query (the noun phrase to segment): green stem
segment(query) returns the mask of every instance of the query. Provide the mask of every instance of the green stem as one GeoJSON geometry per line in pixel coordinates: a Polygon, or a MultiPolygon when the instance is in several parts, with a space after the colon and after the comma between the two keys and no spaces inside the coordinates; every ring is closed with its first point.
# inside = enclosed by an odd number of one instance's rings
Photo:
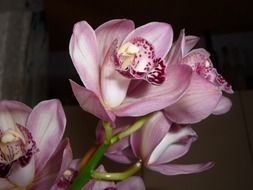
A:
{"type": "Polygon", "coordinates": [[[94,154],[93,156],[84,168],[80,171],[78,176],[77,176],[73,182],[74,183],[70,186],[69,190],[78,190],[82,188],[88,181],[91,177],[92,172],[96,169],[95,168],[100,160],[103,156],[105,152],[110,145],[111,144],[102,144],[97,150],[94,154]]]}
{"type": "Polygon", "coordinates": [[[139,161],[133,165],[123,172],[114,172],[116,173],[103,172],[93,171],[92,176],[94,178],[98,180],[109,180],[113,181],[118,180],[123,180],[133,175],[141,169],[141,161],[139,161]]]}
{"type": "Polygon", "coordinates": [[[150,114],[143,116],[139,119],[132,125],[126,129],[113,136],[111,139],[111,144],[113,144],[117,142],[121,139],[125,137],[130,135],[142,127],[146,121],[150,118],[150,114]]]}
{"type": "Polygon", "coordinates": [[[110,141],[112,137],[112,128],[109,122],[103,121],[103,125],[105,132],[105,143],[110,143],[110,141]]]}

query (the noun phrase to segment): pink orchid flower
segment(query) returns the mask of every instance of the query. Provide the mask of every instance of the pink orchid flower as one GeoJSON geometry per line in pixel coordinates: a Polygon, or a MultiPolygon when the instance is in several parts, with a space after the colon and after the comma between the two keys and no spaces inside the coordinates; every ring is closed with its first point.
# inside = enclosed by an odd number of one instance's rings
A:
{"type": "MultiPolygon", "coordinates": [[[[82,189],[83,190],[145,190],[145,186],[143,181],[140,177],[136,176],[132,176],[122,181],[115,184],[114,182],[110,181],[95,180],[95,179],[89,181],[82,189]]],[[[97,171],[104,172],[106,171],[102,165],[98,167],[97,171]]]]}
{"type": "Polygon", "coordinates": [[[184,65],[168,65],[165,59],[172,45],[173,33],[171,26],[166,23],[156,22],[152,22],[134,29],[134,24],[131,20],[117,19],[105,23],[100,26],[94,31],[88,23],[84,21],[75,24],[70,42],[70,54],[74,65],[85,87],[84,88],[71,80],[71,86],[76,98],[83,109],[104,120],[110,121],[114,121],[116,116],[140,116],[166,107],[176,102],[182,95],[188,86],[192,72],[188,66],[184,65]]]}
{"type": "Polygon", "coordinates": [[[172,105],[164,109],[167,117],[174,122],[186,124],[187,123],[194,123],[198,122],[202,120],[211,114],[221,114],[225,113],[230,110],[232,104],[229,99],[222,95],[222,91],[224,91],[231,94],[233,91],[230,85],[225,80],[217,71],[214,67],[210,59],[210,54],[206,50],[202,49],[198,49],[190,50],[197,42],[199,38],[192,36],[185,36],[182,30],[180,37],[174,45],[170,54],[168,60],[170,64],[181,64],[191,66],[193,73],[189,87],[179,101],[172,105]]]}
{"type": "Polygon", "coordinates": [[[15,101],[1,101],[0,104],[0,176],[0,189],[34,189],[38,190],[47,189],[51,187],[64,166],[72,161],[72,154],[68,140],[61,141],[65,128],[66,121],[62,106],[58,100],[50,100],[39,103],[33,110],[22,103],[15,101]]]}
{"type": "MultiPolygon", "coordinates": [[[[184,165],[172,163],[171,162],[183,156],[188,152],[190,148],[192,143],[197,139],[197,135],[193,129],[189,126],[184,126],[176,124],[168,120],[162,112],[155,112],[151,117],[144,125],[143,127],[134,133],[129,137],[124,138],[110,147],[106,153],[107,157],[117,162],[130,164],[138,160],[142,160],[145,167],[150,169],[161,173],[167,175],[173,175],[195,173],[201,172],[209,169],[213,166],[213,162],[209,162],[205,163],[197,164],[184,165]]],[[[99,126],[97,130],[97,137],[99,141],[104,138],[103,135],[102,128],[99,126]]],[[[123,129],[128,126],[124,124],[114,129],[115,130],[123,129]]],[[[117,119],[122,121],[122,118],[117,119]]]]}
{"type": "Polygon", "coordinates": [[[181,126],[173,123],[166,119],[166,118],[162,112],[156,112],[149,121],[145,123],[143,127],[135,133],[131,135],[130,139],[130,143],[135,156],[143,160],[146,167],[150,169],[161,173],[167,175],[176,175],[183,174],[196,173],[204,171],[209,169],[213,166],[213,162],[210,162],[199,164],[181,165],[183,164],[169,163],[174,160],[179,158],[186,154],[189,150],[192,143],[197,139],[197,135],[190,126],[181,126]]]}

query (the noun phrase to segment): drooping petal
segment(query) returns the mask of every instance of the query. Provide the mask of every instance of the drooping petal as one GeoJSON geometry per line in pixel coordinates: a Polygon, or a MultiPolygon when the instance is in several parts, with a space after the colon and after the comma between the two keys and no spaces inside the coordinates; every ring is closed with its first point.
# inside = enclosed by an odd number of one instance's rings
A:
{"type": "Polygon", "coordinates": [[[3,100],[5,101],[0,101],[0,126],[2,130],[9,129],[15,129],[16,124],[18,124],[24,126],[25,126],[27,119],[31,111],[31,108],[20,102],[15,101],[11,101],[3,100]]]}
{"type": "Polygon", "coordinates": [[[127,96],[123,103],[115,109],[114,113],[115,112],[117,116],[139,116],[147,114],[164,108],[176,102],[183,95],[184,91],[188,88],[192,72],[191,68],[185,65],[172,65],[169,66],[167,79],[162,85],[158,86],[150,85],[144,81],[136,86],[131,91],[127,96]]]}
{"type": "Polygon", "coordinates": [[[191,82],[189,87],[181,99],[174,104],[164,109],[165,113],[166,116],[171,120],[176,123],[186,124],[189,123],[195,123],[200,121],[210,115],[214,110],[222,95],[220,89],[215,86],[198,75],[198,74],[194,73],[192,76],[191,82]]]}
{"type": "Polygon", "coordinates": [[[147,164],[153,164],[153,162],[156,166],[158,164],[162,164],[170,162],[180,157],[181,157],[187,153],[190,147],[192,142],[196,140],[197,136],[197,134],[189,127],[181,127],[183,128],[177,130],[176,132],[172,131],[173,132],[168,132],[166,135],[159,144],[155,148],[150,156],[147,164]]]}
{"type": "Polygon", "coordinates": [[[19,187],[25,187],[29,185],[34,179],[35,175],[35,158],[33,157],[30,161],[25,167],[20,167],[22,166],[18,163],[17,162],[13,164],[11,169],[10,174],[8,177],[8,180],[12,183],[19,187]]]}
{"type": "Polygon", "coordinates": [[[75,24],[71,38],[69,47],[70,55],[72,59],[74,65],[82,81],[86,88],[92,91],[99,96],[100,95],[99,88],[99,68],[97,48],[97,44],[95,32],[87,22],[83,21],[82,21],[75,24]]]}
{"type": "Polygon", "coordinates": [[[61,104],[59,100],[47,100],[49,101],[44,101],[38,104],[33,110],[28,119],[27,127],[28,127],[36,143],[39,152],[35,154],[36,160],[36,175],[40,173],[43,169],[52,155],[56,149],[63,135],[65,129],[66,121],[65,115],[61,104]]]}
{"type": "Polygon", "coordinates": [[[103,120],[107,121],[114,120],[115,118],[115,116],[111,113],[105,110],[105,108],[102,104],[97,96],[91,91],[81,86],[74,82],[75,81],[70,80],[72,90],[79,104],[82,108],[83,109],[88,112],[103,120]]]}
{"type": "Polygon", "coordinates": [[[185,165],[177,164],[172,164],[154,165],[150,165],[149,168],[150,169],[161,173],[165,175],[175,175],[186,174],[197,173],[202,172],[208,170],[214,166],[214,163],[212,162],[206,162],[208,163],[196,164],[185,165]]]}
{"type": "Polygon", "coordinates": [[[128,78],[119,73],[115,68],[115,63],[113,58],[115,51],[114,53],[114,48],[116,44],[113,44],[106,54],[104,61],[101,67],[101,91],[105,106],[106,106],[110,109],[116,107],[121,104],[124,99],[125,99],[128,87],[130,83],[131,79],[128,78]]]}
{"type": "Polygon", "coordinates": [[[151,153],[154,149],[164,137],[170,128],[171,127],[171,123],[165,118],[162,112],[157,112],[153,115],[152,115],[150,119],[146,122],[142,128],[131,135],[130,140],[131,146],[134,153],[137,157],[140,157],[145,160],[149,157],[151,153]],[[147,139],[149,140],[144,140],[147,139]]]}
{"type": "Polygon", "coordinates": [[[32,189],[37,189],[41,190],[46,189],[50,189],[54,183],[58,182],[58,180],[62,174],[63,174],[64,170],[68,168],[72,160],[72,153],[68,139],[64,139],[59,145],[54,153],[44,168],[42,172],[38,175],[36,177],[32,185],[32,189]]]}
{"type": "Polygon", "coordinates": [[[166,23],[156,22],[152,22],[145,25],[138,27],[127,36],[123,43],[125,43],[134,39],[140,37],[146,40],[154,46],[156,57],[164,58],[164,57],[168,52],[171,47],[173,39],[173,31],[171,25],[170,25],[166,23]]]}
{"type": "Polygon", "coordinates": [[[145,190],[145,186],[143,181],[141,177],[135,176],[134,176],[127,178],[127,179],[120,182],[116,184],[117,189],[120,190],[145,190]]]}
{"type": "MultiPolygon", "coordinates": [[[[97,39],[99,55],[100,60],[104,60],[105,56],[113,42],[116,40],[118,44],[121,44],[124,39],[134,28],[134,24],[131,20],[121,19],[114,19],[116,20],[111,20],[99,26],[95,31],[97,39]]],[[[99,61],[100,64],[102,64],[102,61],[99,61]]]]}
{"type": "Polygon", "coordinates": [[[224,96],[222,96],[214,110],[212,114],[217,115],[223,114],[229,111],[232,106],[232,104],[231,100],[224,96]]]}

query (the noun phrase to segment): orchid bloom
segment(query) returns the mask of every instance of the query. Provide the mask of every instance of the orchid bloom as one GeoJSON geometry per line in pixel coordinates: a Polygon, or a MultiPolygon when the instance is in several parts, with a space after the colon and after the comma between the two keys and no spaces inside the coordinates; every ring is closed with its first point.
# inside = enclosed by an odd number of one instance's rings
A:
{"type": "Polygon", "coordinates": [[[185,36],[182,30],[180,37],[174,45],[170,54],[168,60],[170,64],[181,64],[191,66],[193,73],[189,87],[179,101],[172,105],[164,109],[167,117],[174,122],[186,124],[199,122],[211,114],[221,114],[226,113],[230,109],[232,104],[230,100],[222,95],[222,90],[230,94],[234,92],[231,87],[225,80],[217,71],[214,67],[210,59],[210,54],[206,50],[202,49],[198,49],[190,50],[197,42],[199,38],[192,36],[185,36]]]}
{"type": "MultiPolygon", "coordinates": [[[[122,181],[115,184],[114,182],[110,181],[95,180],[95,179],[90,180],[82,189],[83,190],[136,190],[145,190],[145,186],[143,181],[140,177],[136,176],[132,176],[122,181]]],[[[105,172],[103,165],[102,165],[98,167],[97,171],[101,172],[105,172]]]]}
{"type": "Polygon", "coordinates": [[[192,143],[197,139],[197,135],[190,126],[181,126],[173,123],[166,119],[162,112],[156,112],[151,118],[142,128],[135,133],[131,135],[130,140],[131,146],[135,156],[144,161],[144,165],[148,168],[166,175],[173,175],[195,173],[201,172],[209,169],[213,166],[213,162],[209,162],[200,164],[180,165],[182,164],[169,163],[172,161],[181,157],[186,154],[189,150],[192,143]]]}
{"type": "MultiPolygon", "coordinates": [[[[197,135],[190,126],[184,126],[176,124],[170,121],[164,116],[163,112],[160,111],[153,114],[149,120],[145,123],[143,127],[134,133],[129,137],[125,137],[108,149],[106,156],[111,159],[117,162],[130,164],[134,162],[138,159],[143,161],[144,166],[152,170],[157,171],[166,175],[173,175],[193,173],[201,172],[207,170],[213,166],[212,162],[197,164],[183,165],[171,163],[170,162],[181,157],[186,154],[189,150],[192,143],[197,139],[197,135]]],[[[100,127],[98,127],[97,132],[97,137],[100,142],[103,138],[103,134],[100,127]]],[[[113,129],[118,130],[127,126],[123,125],[113,129]]],[[[121,121],[121,118],[117,119],[121,121]]]]}
{"type": "Polygon", "coordinates": [[[65,165],[70,163],[72,159],[72,154],[68,140],[61,141],[65,128],[66,121],[62,106],[58,100],[50,100],[39,103],[33,110],[22,103],[15,101],[1,101],[0,104],[0,176],[0,189],[37,189],[35,190],[50,189],[59,174],[58,174],[65,165]]]}
{"type": "Polygon", "coordinates": [[[176,102],[188,87],[192,71],[187,65],[168,65],[165,58],[171,48],[173,37],[173,32],[171,27],[168,23],[152,22],[134,29],[134,24],[131,20],[119,19],[117,20],[112,20],[101,25],[94,31],[88,23],[84,21],[75,24],[69,47],[71,57],[74,65],[85,87],[84,88],[71,80],[71,86],[77,100],[83,109],[89,112],[103,120],[110,121],[114,121],[116,116],[141,116],[166,107],[176,102]]]}

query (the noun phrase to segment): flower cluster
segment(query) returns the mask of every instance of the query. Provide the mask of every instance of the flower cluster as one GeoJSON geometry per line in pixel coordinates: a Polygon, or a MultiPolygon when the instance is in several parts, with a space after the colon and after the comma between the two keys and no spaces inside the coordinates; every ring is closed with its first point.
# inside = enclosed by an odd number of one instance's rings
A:
{"type": "Polygon", "coordinates": [[[17,188],[36,189],[53,189],[115,190],[146,189],[140,176],[132,176],[143,167],[159,172],[165,175],[173,175],[195,173],[207,170],[213,166],[213,162],[181,165],[171,162],[186,154],[198,136],[190,125],[200,121],[212,114],[216,115],[226,113],[231,108],[231,101],[223,95],[223,92],[233,93],[232,88],[218,72],[212,64],[209,53],[203,49],[192,49],[199,40],[194,36],[186,36],[183,29],[175,42],[173,38],[173,30],[169,24],[160,22],[152,22],[136,28],[131,20],[121,19],[116,19],[103,24],[95,30],[86,22],[82,21],[75,24],[70,41],[69,51],[74,65],[82,81],[82,86],[71,80],[71,86],[74,94],[81,107],[101,120],[96,129],[97,144],[86,153],[83,159],[73,161],[71,150],[68,139],[61,141],[65,126],[65,116],[59,101],[53,100],[41,102],[32,110],[24,104],[13,101],[0,101],[0,189],[13,189],[17,188]],[[105,155],[116,162],[130,164],[129,168],[123,172],[111,173],[106,171],[103,165],[99,165],[99,161],[105,155]]]}

